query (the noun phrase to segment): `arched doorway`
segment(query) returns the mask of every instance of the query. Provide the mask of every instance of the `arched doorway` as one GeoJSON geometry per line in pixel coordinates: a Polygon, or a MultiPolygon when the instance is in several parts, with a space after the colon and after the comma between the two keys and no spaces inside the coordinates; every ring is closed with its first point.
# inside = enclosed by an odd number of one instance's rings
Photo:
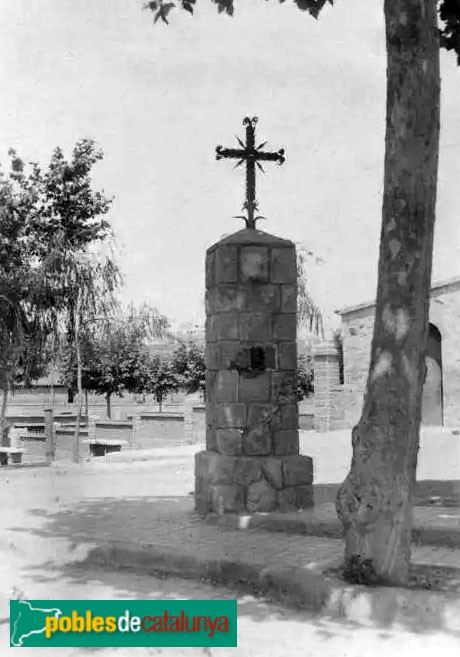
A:
{"type": "Polygon", "coordinates": [[[422,424],[426,426],[443,426],[443,397],[442,374],[442,341],[441,334],[437,327],[430,322],[426,356],[426,375],[423,390],[422,413],[422,424]]]}

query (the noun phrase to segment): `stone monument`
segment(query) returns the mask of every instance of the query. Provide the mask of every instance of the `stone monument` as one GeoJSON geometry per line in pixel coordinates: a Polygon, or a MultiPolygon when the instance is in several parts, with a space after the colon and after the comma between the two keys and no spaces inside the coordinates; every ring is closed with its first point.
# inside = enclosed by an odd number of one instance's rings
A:
{"type": "Polygon", "coordinates": [[[257,208],[254,192],[255,186],[255,165],[258,159],[283,161],[283,152],[266,153],[254,147],[254,119],[245,119],[247,141],[245,150],[217,148],[218,157],[236,157],[247,162],[246,228],[222,240],[208,249],[206,256],[206,361],[207,370],[206,450],[198,453],[195,462],[195,506],[198,513],[256,512],[285,511],[313,506],[312,459],[299,455],[296,367],[297,356],[296,339],[297,276],[295,244],[256,229],[254,212],[257,208]]]}

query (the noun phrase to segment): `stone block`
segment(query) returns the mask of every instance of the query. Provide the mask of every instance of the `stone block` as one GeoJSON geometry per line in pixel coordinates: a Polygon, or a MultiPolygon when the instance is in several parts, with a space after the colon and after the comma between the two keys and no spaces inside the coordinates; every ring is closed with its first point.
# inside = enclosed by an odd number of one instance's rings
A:
{"type": "Polygon", "coordinates": [[[207,480],[210,484],[231,484],[234,480],[234,474],[235,460],[233,457],[221,455],[216,452],[200,451],[195,456],[195,477],[202,477],[207,480]]]}
{"type": "Polygon", "coordinates": [[[210,301],[209,306],[211,309],[211,314],[234,311],[240,311],[244,309],[245,301],[245,292],[241,287],[234,285],[226,285],[222,284],[209,291],[210,301]]]}
{"type": "Polygon", "coordinates": [[[206,396],[208,401],[211,402],[215,401],[216,397],[216,382],[217,372],[207,368],[205,377],[206,385],[206,396]]]}
{"type": "Polygon", "coordinates": [[[278,492],[277,505],[280,512],[287,512],[302,509],[310,508],[314,506],[313,489],[312,485],[306,485],[304,486],[297,486],[286,488],[278,492]]]}
{"type": "Polygon", "coordinates": [[[268,426],[259,426],[255,428],[248,429],[243,438],[243,453],[250,456],[265,456],[273,453],[272,440],[272,432],[268,426]]]}
{"type": "Polygon", "coordinates": [[[220,245],[215,252],[215,280],[216,284],[227,283],[236,283],[238,279],[238,256],[237,247],[232,245],[220,245]]]}
{"type": "Polygon", "coordinates": [[[224,312],[213,316],[212,319],[212,332],[211,330],[212,341],[231,340],[239,340],[239,315],[235,312],[224,312]]]}
{"type": "Polygon", "coordinates": [[[240,374],[239,387],[239,400],[242,402],[268,402],[270,398],[270,372],[265,372],[257,376],[248,376],[244,374],[240,374]]]}
{"type": "Polygon", "coordinates": [[[262,471],[264,476],[273,488],[278,489],[283,489],[283,461],[279,458],[272,457],[265,459],[262,464],[262,471]]]}
{"type": "Polygon", "coordinates": [[[264,342],[270,341],[272,336],[271,319],[271,314],[267,313],[245,312],[240,315],[240,331],[239,336],[241,340],[264,342]]]}
{"type": "Polygon", "coordinates": [[[295,372],[272,372],[272,400],[279,404],[292,404],[297,403],[297,377],[295,372]]]}
{"type": "Polygon", "coordinates": [[[205,290],[205,308],[206,316],[212,315],[216,312],[215,305],[216,292],[215,287],[205,290]]]}
{"type": "Polygon", "coordinates": [[[234,456],[242,454],[242,429],[217,429],[216,434],[216,447],[218,452],[222,454],[234,456]]]}
{"type": "Polygon", "coordinates": [[[218,449],[218,444],[216,438],[216,431],[215,427],[210,424],[206,424],[206,449],[209,451],[214,451],[218,449]]]}
{"type": "Polygon", "coordinates": [[[218,428],[244,428],[246,424],[246,409],[244,404],[236,403],[220,403],[217,408],[217,424],[218,428]]]}
{"type": "Polygon", "coordinates": [[[205,265],[205,282],[206,288],[214,287],[215,283],[215,250],[207,252],[206,256],[205,265]]]}
{"type": "Polygon", "coordinates": [[[252,312],[262,311],[274,313],[279,311],[280,307],[280,291],[278,286],[266,284],[255,284],[257,285],[249,286],[244,288],[244,300],[243,309],[247,311],[254,311],[252,312]]]}
{"type": "Polygon", "coordinates": [[[214,370],[218,369],[219,363],[219,355],[220,349],[218,344],[214,342],[207,342],[205,346],[205,361],[207,370],[214,370]]]}
{"type": "Polygon", "coordinates": [[[304,485],[313,483],[313,462],[310,457],[302,455],[295,455],[293,456],[289,456],[282,459],[283,481],[283,486],[286,487],[304,485]]]}
{"type": "Polygon", "coordinates": [[[268,248],[259,246],[243,246],[241,250],[240,259],[240,266],[241,278],[242,282],[251,281],[267,282],[269,275],[269,267],[268,248]]]}
{"type": "Polygon", "coordinates": [[[271,256],[271,283],[292,284],[296,284],[297,278],[297,266],[295,248],[286,247],[288,248],[273,248],[271,256]]]}
{"type": "Polygon", "coordinates": [[[274,340],[287,340],[295,342],[296,338],[297,322],[295,314],[278,314],[273,317],[272,328],[274,340]]]}
{"type": "Polygon", "coordinates": [[[195,504],[195,511],[200,515],[205,515],[211,512],[211,500],[210,495],[209,484],[206,478],[202,476],[197,476],[195,473],[195,490],[194,494],[195,504]]]}
{"type": "Polygon", "coordinates": [[[214,330],[213,332],[214,315],[207,315],[205,321],[205,334],[206,342],[213,342],[215,341],[214,330]]]}
{"type": "Polygon", "coordinates": [[[286,313],[297,313],[297,285],[281,285],[281,312],[286,313]]]}
{"type": "Polygon", "coordinates": [[[254,404],[249,406],[248,413],[248,427],[254,427],[262,425],[266,426],[270,426],[270,419],[273,412],[272,404],[254,404]]]}
{"type": "Polygon", "coordinates": [[[275,510],[277,503],[277,493],[266,480],[263,480],[252,484],[247,488],[246,503],[247,511],[251,513],[264,512],[269,512],[275,510]]]}
{"type": "Polygon", "coordinates": [[[214,513],[223,514],[227,512],[240,512],[244,510],[244,492],[242,487],[236,484],[229,484],[225,485],[211,485],[209,488],[211,509],[214,513]]]}
{"type": "Polygon", "coordinates": [[[220,370],[248,370],[250,367],[250,354],[249,349],[237,341],[226,341],[218,344],[217,362],[220,370]]]}
{"type": "Polygon", "coordinates": [[[278,368],[281,370],[286,370],[295,371],[297,364],[297,346],[295,341],[290,342],[280,342],[278,345],[278,368]]]}
{"type": "Polygon", "coordinates": [[[266,368],[274,370],[277,366],[277,345],[268,345],[265,349],[265,356],[266,368]]]}
{"type": "Polygon", "coordinates": [[[215,428],[217,425],[217,407],[216,403],[208,398],[206,402],[205,407],[206,420],[207,424],[211,425],[215,428]]]}
{"type": "Polygon", "coordinates": [[[291,429],[287,430],[274,431],[274,455],[294,455],[299,453],[299,440],[298,431],[295,429],[291,429]]]}
{"type": "Polygon", "coordinates": [[[237,459],[234,471],[234,481],[242,486],[246,487],[255,482],[261,481],[263,477],[262,472],[262,463],[260,459],[249,457],[242,457],[237,459]]]}
{"type": "Polygon", "coordinates": [[[207,480],[209,477],[209,468],[210,456],[211,452],[204,451],[200,451],[195,454],[195,477],[202,477],[207,480]]]}
{"type": "Polygon", "coordinates": [[[288,404],[281,406],[281,429],[298,429],[298,404],[288,404]]]}
{"type": "Polygon", "coordinates": [[[217,371],[216,382],[216,398],[217,402],[238,402],[239,373],[234,370],[223,370],[218,372],[217,371]]]}

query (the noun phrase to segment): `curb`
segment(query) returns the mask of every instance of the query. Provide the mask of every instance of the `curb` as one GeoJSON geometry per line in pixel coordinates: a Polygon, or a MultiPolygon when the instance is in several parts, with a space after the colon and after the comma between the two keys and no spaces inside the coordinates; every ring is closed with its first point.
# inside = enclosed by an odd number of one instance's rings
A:
{"type": "Polygon", "coordinates": [[[89,551],[85,559],[76,565],[83,567],[97,567],[134,569],[151,575],[163,577],[176,577],[229,586],[241,593],[264,596],[287,607],[307,610],[337,620],[346,620],[362,624],[389,628],[394,625],[409,627],[415,631],[450,631],[460,636],[460,599],[453,594],[439,591],[411,590],[399,588],[354,586],[346,585],[334,576],[326,576],[318,571],[292,566],[270,566],[260,563],[250,563],[225,558],[209,560],[176,551],[172,546],[162,549],[150,544],[135,545],[121,542],[97,546],[89,551]]]}
{"type": "MultiPolygon", "coordinates": [[[[339,539],[343,538],[343,529],[338,520],[318,520],[292,516],[284,517],[280,514],[267,514],[247,515],[243,516],[236,514],[219,515],[215,514],[202,518],[209,524],[226,529],[241,530],[249,529],[319,537],[339,539]]],[[[424,526],[415,524],[412,530],[412,544],[439,547],[460,548],[460,528],[448,528],[434,525],[424,526]]]]}

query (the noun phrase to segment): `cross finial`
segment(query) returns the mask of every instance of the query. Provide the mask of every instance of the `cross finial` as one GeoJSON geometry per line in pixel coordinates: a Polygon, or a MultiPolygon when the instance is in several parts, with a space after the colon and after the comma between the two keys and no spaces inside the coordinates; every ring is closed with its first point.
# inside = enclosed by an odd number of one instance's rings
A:
{"type": "Polygon", "coordinates": [[[264,218],[259,216],[255,216],[255,212],[259,209],[255,194],[256,170],[256,165],[263,173],[264,171],[260,161],[276,161],[281,165],[285,160],[284,153],[284,149],[280,149],[276,152],[267,152],[260,150],[265,146],[265,142],[256,147],[255,144],[255,130],[258,119],[257,117],[246,117],[243,121],[246,131],[246,141],[245,145],[237,136],[237,141],[241,148],[239,149],[229,149],[221,146],[217,146],[216,151],[216,159],[237,159],[236,168],[245,162],[246,164],[246,198],[243,208],[247,213],[247,217],[244,216],[240,217],[246,221],[246,228],[255,229],[256,220],[264,218]]]}

